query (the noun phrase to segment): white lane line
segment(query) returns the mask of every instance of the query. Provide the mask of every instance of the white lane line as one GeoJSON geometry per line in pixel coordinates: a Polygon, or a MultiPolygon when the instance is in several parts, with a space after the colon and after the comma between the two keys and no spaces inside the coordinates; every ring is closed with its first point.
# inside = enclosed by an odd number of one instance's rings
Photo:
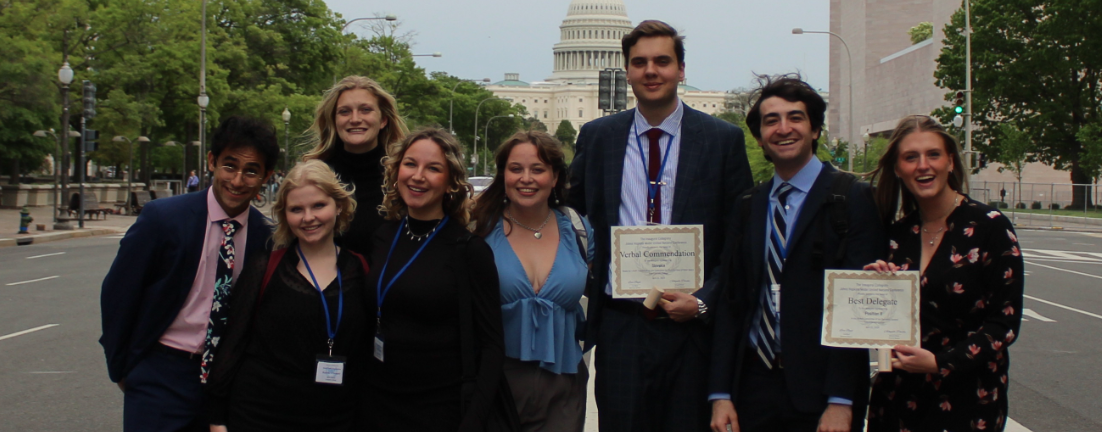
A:
{"type": "Polygon", "coordinates": [[[1094,244],[1084,243],[1072,243],[1075,245],[1079,245],[1094,246],[1094,244]]]}
{"type": "Polygon", "coordinates": [[[51,276],[32,280],[16,282],[6,284],[6,286],[12,286],[30,283],[38,282],[53,279],[60,277],[56,275],[55,276],[51,276]]]}
{"type": "Polygon", "coordinates": [[[32,374],[66,374],[75,373],[75,371],[31,371],[25,373],[32,374]]]}
{"type": "Polygon", "coordinates": [[[1031,255],[1029,256],[1023,255],[1024,258],[1039,261],[1062,263],[1091,264],[1097,265],[1098,264],[1102,264],[1102,260],[1086,259],[1073,259],[1053,258],[1039,257],[1035,255],[1031,255]]]}
{"type": "Polygon", "coordinates": [[[38,327],[2,336],[0,336],[0,340],[12,338],[26,334],[42,330],[60,325],[58,324],[49,324],[38,327]]]}
{"type": "Polygon", "coordinates": [[[1029,317],[1036,319],[1043,322],[1056,322],[1056,321],[1043,316],[1028,308],[1023,308],[1023,315],[1029,317]]]}
{"type": "Polygon", "coordinates": [[[1100,315],[1067,306],[1028,295],[1024,295],[1024,299],[1025,298],[1047,304],[1068,310],[1086,315],[1095,318],[1102,319],[1102,315],[1100,315]]]}
{"type": "Polygon", "coordinates": [[[116,235],[114,236],[108,236],[105,238],[112,239],[121,239],[125,236],[123,235],[116,235]]]}
{"type": "Polygon", "coordinates": [[[1023,261],[1027,264],[1033,265],[1065,272],[1094,278],[1098,279],[1102,279],[1102,276],[1070,270],[1036,263],[1028,261],[1023,261]]]}
{"type": "Polygon", "coordinates": [[[32,256],[25,258],[28,259],[35,259],[45,257],[61,255],[65,254],[67,252],[58,252],[56,253],[44,254],[40,255],[32,256]]]}
{"type": "Polygon", "coordinates": [[[1031,430],[1025,427],[1011,418],[1008,417],[1004,432],[1032,432],[1031,430]]]}

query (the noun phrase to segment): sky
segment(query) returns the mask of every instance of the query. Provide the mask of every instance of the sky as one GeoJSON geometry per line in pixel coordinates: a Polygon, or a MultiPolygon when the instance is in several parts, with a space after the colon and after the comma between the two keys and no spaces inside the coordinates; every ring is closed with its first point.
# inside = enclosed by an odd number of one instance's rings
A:
{"type": "MultiPolygon", "coordinates": [[[[829,88],[829,34],[792,35],[791,30],[797,26],[807,30],[829,30],[829,0],[732,1],[728,0],[623,0],[633,25],[647,19],[658,19],[673,25],[685,38],[686,82],[703,90],[727,90],[751,87],[754,74],[772,74],[799,71],[812,86],[824,90],[829,88]]],[[[492,83],[502,80],[505,73],[518,72],[523,82],[543,81],[552,74],[552,48],[559,40],[560,28],[571,0],[518,1],[514,0],[407,0],[377,3],[363,0],[324,0],[330,9],[342,15],[345,20],[391,14],[397,15],[401,32],[414,31],[413,50],[415,54],[442,53],[442,57],[416,57],[417,63],[428,71],[442,71],[464,79],[490,78],[492,83]]],[[[357,21],[348,30],[364,37],[370,37],[370,30],[357,21]]]]}

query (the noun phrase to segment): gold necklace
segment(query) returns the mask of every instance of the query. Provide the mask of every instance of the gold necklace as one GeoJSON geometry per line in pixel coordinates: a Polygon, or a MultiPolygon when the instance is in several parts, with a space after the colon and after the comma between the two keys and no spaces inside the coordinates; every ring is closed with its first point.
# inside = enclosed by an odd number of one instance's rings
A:
{"type": "MultiPolygon", "coordinates": [[[[932,246],[938,238],[941,233],[946,229],[947,225],[943,224],[934,235],[927,243],[932,246]]],[[[947,218],[952,212],[955,208],[959,206],[961,195],[957,194],[954,200],[954,204],[952,208],[949,213],[945,217],[940,219],[947,218]]],[[[923,233],[930,234],[930,232],[922,225],[921,230],[923,233]]]]}

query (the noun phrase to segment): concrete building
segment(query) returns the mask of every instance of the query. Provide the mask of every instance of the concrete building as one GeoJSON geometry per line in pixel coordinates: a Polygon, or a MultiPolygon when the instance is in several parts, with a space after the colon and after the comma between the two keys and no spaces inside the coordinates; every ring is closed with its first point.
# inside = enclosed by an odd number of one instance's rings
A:
{"type": "MultiPolygon", "coordinates": [[[[621,39],[634,28],[622,0],[572,0],[560,28],[560,42],[552,47],[554,69],[550,77],[543,81],[525,82],[515,73],[506,73],[504,79],[485,87],[499,97],[513,98],[513,103],[525,106],[530,116],[536,116],[550,131],[554,132],[562,120],[568,120],[577,131],[584,123],[604,115],[598,108],[598,74],[604,68],[624,68],[625,64],[621,49],[621,39]]],[[[703,91],[684,82],[680,86],[679,95],[688,106],[712,115],[723,109],[727,94],[722,91],[703,91]]],[[[635,97],[629,93],[627,104],[629,109],[635,107],[635,97]]],[[[691,76],[691,71],[687,70],[686,76],[691,76]]]]}

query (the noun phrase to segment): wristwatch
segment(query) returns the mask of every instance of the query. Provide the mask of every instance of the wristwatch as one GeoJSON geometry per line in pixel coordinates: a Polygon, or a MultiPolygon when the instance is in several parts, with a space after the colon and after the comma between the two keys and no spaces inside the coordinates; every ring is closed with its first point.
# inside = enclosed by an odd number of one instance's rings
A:
{"type": "Polygon", "coordinates": [[[697,313],[694,317],[699,318],[702,316],[708,311],[708,307],[707,306],[701,299],[697,298],[696,298],[698,309],[697,313]]]}

